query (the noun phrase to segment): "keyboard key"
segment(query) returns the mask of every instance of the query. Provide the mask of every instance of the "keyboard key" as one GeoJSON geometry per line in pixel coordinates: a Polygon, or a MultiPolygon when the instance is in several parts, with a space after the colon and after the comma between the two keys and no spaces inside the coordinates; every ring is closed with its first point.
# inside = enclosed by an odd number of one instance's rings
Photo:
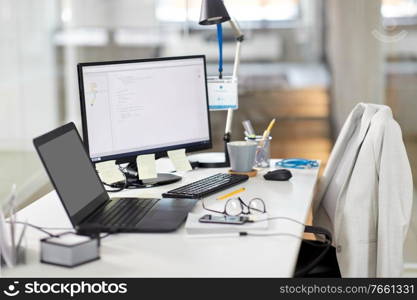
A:
{"type": "Polygon", "coordinates": [[[97,212],[93,214],[91,218],[88,221],[88,223],[96,223],[111,227],[134,228],[139,222],[154,205],[159,199],[150,199],[128,198],[121,198],[117,200],[110,201],[101,209],[97,212]]]}

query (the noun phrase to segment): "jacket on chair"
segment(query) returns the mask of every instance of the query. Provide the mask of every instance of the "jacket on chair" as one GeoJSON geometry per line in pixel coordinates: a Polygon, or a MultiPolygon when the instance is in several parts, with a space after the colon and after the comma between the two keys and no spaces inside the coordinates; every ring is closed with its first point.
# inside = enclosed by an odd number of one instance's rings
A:
{"type": "Polygon", "coordinates": [[[411,216],[413,188],[411,171],[400,128],[394,119],[390,108],[382,105],[360,103],[353,109],[343,127],[333,149],[323,175],[314,201],[313,212],[313,224],[327,228],[332,231],[337,254],[337,258],[342,277],[400,277],[403,267],[403,248],[411,216]]]}

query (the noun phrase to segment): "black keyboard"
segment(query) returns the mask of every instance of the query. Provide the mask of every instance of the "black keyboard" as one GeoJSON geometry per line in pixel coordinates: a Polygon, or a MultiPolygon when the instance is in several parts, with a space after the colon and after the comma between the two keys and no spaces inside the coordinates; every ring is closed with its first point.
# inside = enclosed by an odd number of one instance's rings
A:
{"type": "Polygon", "coordinates": [[[238,184],[248,180],[249,177],[247,175],[225,174],[220,173],[214,175],[192,183],[183,186],[172,190],[166,193],[162,194],[163,197],[168,198],[189,198],[196,199],[205,197],[238,184]]]}
{"type": "Polygon", "coordinates": [[[103,208],[101,208],[88,219],[87,223],[93,223],[102,225],[106,227],[111,227],[134,228],[142,219],[146,214],[155,204],[159,199],[126,198],[119,198],[121,199],[113,200],[109,201],[103,208]]]}

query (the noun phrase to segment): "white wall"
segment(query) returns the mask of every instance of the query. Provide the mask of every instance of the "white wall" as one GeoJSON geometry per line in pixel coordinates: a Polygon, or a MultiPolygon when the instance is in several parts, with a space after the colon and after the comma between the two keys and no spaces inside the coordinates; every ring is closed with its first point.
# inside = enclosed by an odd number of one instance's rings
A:
{"type": "Polygon", "coordinates": [[[155,0],[68,0],[63,0],[63,2],[67,1],[71,3],[72,11],[72,19],[71,23],[75,26],[84,27],[90,27],[88,26],[107,28],[134,27],[153,27],[157,25],[154,8],[157,1],[155,0]]]}
{"type": "Polygon", "coordinates": [[[26,149],[33,149],[31,142],[32,138],[53,128],[57,125],[59,104],[56,97],[56,79],[54,50],[51,37],[55,27],[56,1],[52,0],[0,0],[0,108],[0,150],[15,149],[19,150],[26,149]]]}
{"type": "Polygon", "coordinates": [[[385,103],[385,81],[384,66],[385,58],[383,54],[383,42],[376,38],[375,31],[383,33],[380,10],[381,0],[326,0],[327,27],[327,50],[330,69],[332,74],[331,95],[331,106],[332,116],[337,134],[349,113],[358,102],[385,103]]]}

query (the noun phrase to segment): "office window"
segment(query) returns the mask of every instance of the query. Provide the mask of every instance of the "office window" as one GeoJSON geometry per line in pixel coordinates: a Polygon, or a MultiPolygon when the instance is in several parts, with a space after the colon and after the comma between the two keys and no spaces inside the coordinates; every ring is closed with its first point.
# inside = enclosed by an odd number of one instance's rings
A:
{"type": "Polygon", "coordinates": [[[405,18],[417,18],[417,0],[382,0],[381,13],[384,18],[394,18],[398,19],[405,18]]]}
{"type": "MultiPolygon", "coordinates": [[[[299,18],[300,0],[224,0],[226,6],[229,12],[229,14],[241,22],[266,21],[292,21],[299,18]]],[[[201,0],[159,0],[157,4],[156,11],[157,19],[163,22],[178,22],[191,21],[196,22],[199,18],[201,4],[201,0]]]]}

